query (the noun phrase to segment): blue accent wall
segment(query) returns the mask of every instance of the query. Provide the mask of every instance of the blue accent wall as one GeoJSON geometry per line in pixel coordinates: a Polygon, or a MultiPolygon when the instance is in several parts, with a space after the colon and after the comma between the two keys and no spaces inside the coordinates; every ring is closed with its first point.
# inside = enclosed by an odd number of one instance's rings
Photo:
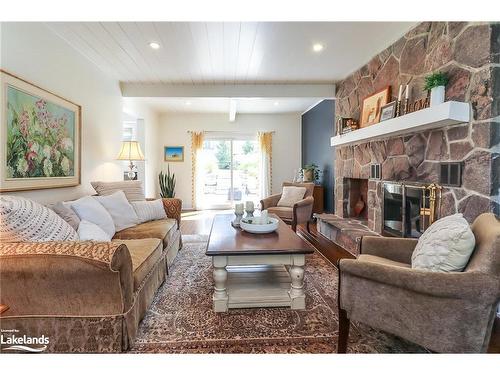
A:
{"type": "Polygon", "coordinates": [[[335,105],[334,100],[324,100],[315,106],[302,115],[302,166],[310,164],[316,164],[323,172],[322,183],[325,189],[325,212],[333,213],[334,207],[334,159],[335,157],[334,148],[330,146],[330,139],[333,135],[335,118],[335,105]]]}

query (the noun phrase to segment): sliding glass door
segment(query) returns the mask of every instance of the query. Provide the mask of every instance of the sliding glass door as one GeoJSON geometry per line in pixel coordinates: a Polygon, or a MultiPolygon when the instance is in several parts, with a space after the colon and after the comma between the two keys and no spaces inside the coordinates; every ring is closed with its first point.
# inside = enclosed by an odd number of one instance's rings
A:
{"type": "Polygon", "coordinates": [[[257,204],[260,199],[259,194],[260,190],[259,179],[260,151],[255,137],[240,135],[213,135],[205,138],[201,158],[201,175],[197,182],[202,185],[196,190],[202,192],[203,207],[207,209],[224,209],[234,207],[235,203],[244,202],[250,200],[257,204]]]}

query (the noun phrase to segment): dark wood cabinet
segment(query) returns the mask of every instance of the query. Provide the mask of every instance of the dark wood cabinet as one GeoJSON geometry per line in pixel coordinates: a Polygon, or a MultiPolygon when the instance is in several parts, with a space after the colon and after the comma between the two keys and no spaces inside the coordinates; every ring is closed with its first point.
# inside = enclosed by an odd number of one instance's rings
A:
{"type": "Polygon", "coordinates": [[[313,213],[315,213],[320,214],[324,212],[324,187],[321,185],[315,185],[313,193],[314,203],[313,209],[313,213]]]}

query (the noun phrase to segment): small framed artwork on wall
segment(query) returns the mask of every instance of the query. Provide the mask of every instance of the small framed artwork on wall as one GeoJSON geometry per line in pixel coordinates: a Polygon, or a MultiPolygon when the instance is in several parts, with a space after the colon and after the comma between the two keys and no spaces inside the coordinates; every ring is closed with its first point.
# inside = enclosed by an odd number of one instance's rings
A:
{"type": "Polygon", "coordinates": [[[180,162],[184,161],[184,146],[164,146],[164,161],[169,162],[180,162]]]}
{"type": "Polygon", "coordinates": [[[361,128],[369,126],[379,122],[381,113],[381,108],[388,103],[390,96],[390,86],[389,86],[377,92],[372,94],[364,99],[362,103],[362,113],[360,123],[361,128]]]}

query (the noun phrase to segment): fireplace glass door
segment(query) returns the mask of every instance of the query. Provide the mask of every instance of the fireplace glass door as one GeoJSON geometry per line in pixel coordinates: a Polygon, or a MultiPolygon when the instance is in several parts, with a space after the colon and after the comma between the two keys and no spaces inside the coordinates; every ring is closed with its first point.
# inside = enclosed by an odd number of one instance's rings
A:
{"type": "Polygon", "coordinates": [[[424,194],[424,190],[418,186],[412,186],[399,183],[384,183],[384,189],[383,226],[384,232],[390,235],[401,237],[419,238],[425,229],[422,222],[421,209],[424,203],[428,207],[428,196],[424,194]],[[422,202],[425,198],[426,202],[422,202]]]}

